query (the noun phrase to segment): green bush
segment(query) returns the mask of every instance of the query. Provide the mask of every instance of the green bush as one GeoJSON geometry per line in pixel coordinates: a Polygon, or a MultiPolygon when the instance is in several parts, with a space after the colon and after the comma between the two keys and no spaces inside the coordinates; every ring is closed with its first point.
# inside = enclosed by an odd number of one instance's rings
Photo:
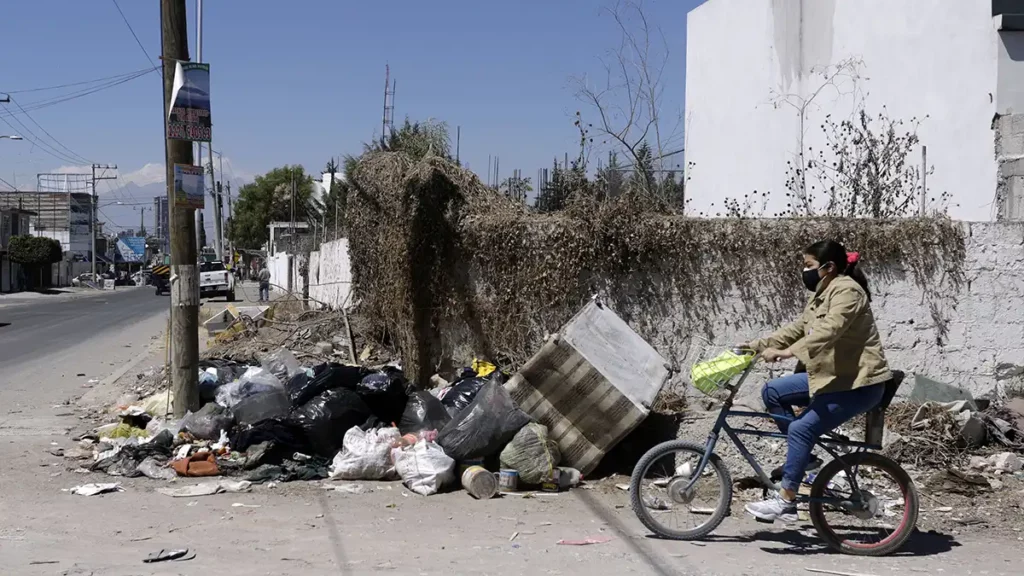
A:
{"type": "Polygon", "coordinates": [[[51,238],[27,236],[15,236],[10,239],[9,253],[11,261],[25,265],[47,265],[62,261],[62,248],[59,242],[51,238]]]}

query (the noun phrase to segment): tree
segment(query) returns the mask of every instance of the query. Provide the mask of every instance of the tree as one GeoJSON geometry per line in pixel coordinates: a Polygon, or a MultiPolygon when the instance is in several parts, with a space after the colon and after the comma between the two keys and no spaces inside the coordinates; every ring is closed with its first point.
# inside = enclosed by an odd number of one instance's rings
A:
{"type": "Polygon", "coordinates": [[[681,151],[681,138],[682,114],[665,112],[662,78],[670,59],[670,52],[661,30],[652,24],[645,13],[642,0],[620,0],[607,11],[620,31],[620,42],[612,57],[602,60],[606,77],[602,86],[593,84],[586,76],[574,79],[577,98],[591,109],[597,118],[593,128],[603,144],[608,144],[627,155],[634,165],[640,164],[640,150],[650,139],[654,145],[650,160],[654,170],[660,170],[665,159],[681,151]]]}
{"type": "Polygon", "coordinates": [[[28,236],[15,236],[10,239],[9,252],[9,258],[13,262],[28,266],[44,266],[62,261],[62,248],[59,242],[51,238],[28,236]]]}
{"type": "Polygon", "coordinates": [[[815,185],[808,185],[808,173],[810,158],[813,154],[813,150],[809,150],[805,143],[808,130],[807,122],[811,111],[820,107],[817,100],[827,94],[833,94],[837,98],[851,95],[857,98],[860,73],[863,64],[862,60],[851,58],[834,65],[812,69],[812,77],[820,77],[820,84],[806,97],[799,94],[785,94],[772,90],[773,104],[776,108],[787,107],[796,112],[798,121],[797,150],[788,164],[787,187],[790,191],[790,210],[797,215],[814,215],[814,210],[810,196],[816,189],[815,185]]]}
{"type": "Polygon", "coordinates": [[[654,160],[651,148],[645,141],[638,148],[636,152],[636,161],[628,185],[630,190],[635,193],[653,195],[658,192],[654,168],[654,160]]]}
{"type": "Polygon", "coordinates": [[[10,260],[18,263],[26,268],[26,276],[31,287],[32,281],[38,278],[38,288],[47,283],[46,279],[49,275],[45,273],[47,267],[62,260],[63,256],[61,244],[56,240],[44,237],[22,236],[15,236],[10,239],[8,251],[10,260]]]}
{"type": "Polygon", "coordinates": [[[507,198],[520,203],[525,203],[529,192],[534,191],[531,182],[531,178],[527,177],[525,178],[515,175],[505,179],[499,186],[499,191],[505,194],[507,198]]]}
{"type": "MultiPolygon", "coordinates": [[[[861,108],[852,119],[836,122],[828,115],[821,127],[826,137],[828,152],[817,150],[815,156],[807,160],[807,174],[819,183],[825,204],[824,213],[830,216],[884,218],[906,217],[919,214],[922,179],[922,169],[912,154],[918,149],[919,141],[917,134],[918,120],[914,118],[907,122],[890,118],[885,110],[873,117],[861,108]]],[[[944,194],[937,201],[941,203],[948,201],[948,195],[944,194]]]]}
{"type": "Polygon", "coordinates": [[[573,197],[592,194],[592,185],[588,180],[581,161],[577,160],[571,161],[568,169],[559,165],[556,157],[549,182],[540,189],[535,206],[540,212],[554,212],[564,209],[573,197]]]}
{"type": "Polygon", "coordinates": [[[599,168],[596,175],[596,186],[600,200],[616,198],[621,195],[625,189],[626,180],[624,167],[619,162],[617,152],[609,151],[608,166],[599,168]]]}
{"type": "Polygon", "coordinates": [[[271,221],[290,221],[292,217],[292,201],[291,194],[293,181],[295,189],[294,217],[297,222],[319,222],[321,215],[310,201],[313,196],[313,182],[300,165],[276,168],[265,174],[257,177],[254,182],[244,185],[239,191],[229,232],[230,237],[237,247],[247,249],[259,249],[269,238],[267,227],[271,221]]]}
{"type": "MultiPolygon", "coordinates": [[[[413,122],[406,118],[402,126],[388,134],[382,147],[380,141],[375,140],[364,145],[364,153],[383,151],[403,152],[418,160],[425,157],[428,153],[452,160],[451,151],[450,136],[447,123],[431,119],[420,122],[413,122]]],[[[345,161],[345,174],[351,176],[353,169],[360,157],[346,156],[345,161]]]]}

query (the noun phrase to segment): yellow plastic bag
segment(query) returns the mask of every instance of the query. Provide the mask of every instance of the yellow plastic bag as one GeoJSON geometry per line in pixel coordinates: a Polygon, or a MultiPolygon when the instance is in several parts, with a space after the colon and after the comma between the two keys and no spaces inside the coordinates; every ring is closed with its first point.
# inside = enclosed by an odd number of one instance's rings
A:
{"type": "Polygon", "coordinates": [[[477,359],[474,359],[472,363],[471,368],[476,372],[477,376],[483,378],[488,376],[496,370],[496,366],[491,363],[477,359]]]}
{"type": "Polygon", "coordinates": [[[746,370],[750,365],[753,359],[753,355],[739,355],[731,351],[724,351],[714,359],[695,364],[691,371],[691,381],[693,386],[705,394],[712,395],[724,386],[730,379],[746,370]]]}

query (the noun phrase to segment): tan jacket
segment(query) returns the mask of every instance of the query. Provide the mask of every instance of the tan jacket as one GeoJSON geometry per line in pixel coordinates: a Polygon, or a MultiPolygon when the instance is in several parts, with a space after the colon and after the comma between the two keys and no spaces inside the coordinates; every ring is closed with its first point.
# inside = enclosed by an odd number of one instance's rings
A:
{"type": "Polygon", "coordinates": [[[750,346],[760,353],[770,347],[782,350],[789,348],[804,365],[808,372],[810,393],[843,391],[885,382],[892,378],[887,364],[866,292],[856,281],[844,274],[834,278],[825,289],[819,289],[807,304],[800,318],[767,337],[753,341],[750,346]]]}

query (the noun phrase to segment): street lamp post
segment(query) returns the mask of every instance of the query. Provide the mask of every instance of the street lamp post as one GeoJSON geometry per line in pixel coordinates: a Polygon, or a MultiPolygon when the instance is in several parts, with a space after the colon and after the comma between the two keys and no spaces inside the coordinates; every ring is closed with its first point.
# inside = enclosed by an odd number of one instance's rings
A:
{"type": "Polygon", "coordinates": [[[0,139],[20,140],[24,140],[22,139],[24,138],[19,135],[0,135],[0,139]]]}

